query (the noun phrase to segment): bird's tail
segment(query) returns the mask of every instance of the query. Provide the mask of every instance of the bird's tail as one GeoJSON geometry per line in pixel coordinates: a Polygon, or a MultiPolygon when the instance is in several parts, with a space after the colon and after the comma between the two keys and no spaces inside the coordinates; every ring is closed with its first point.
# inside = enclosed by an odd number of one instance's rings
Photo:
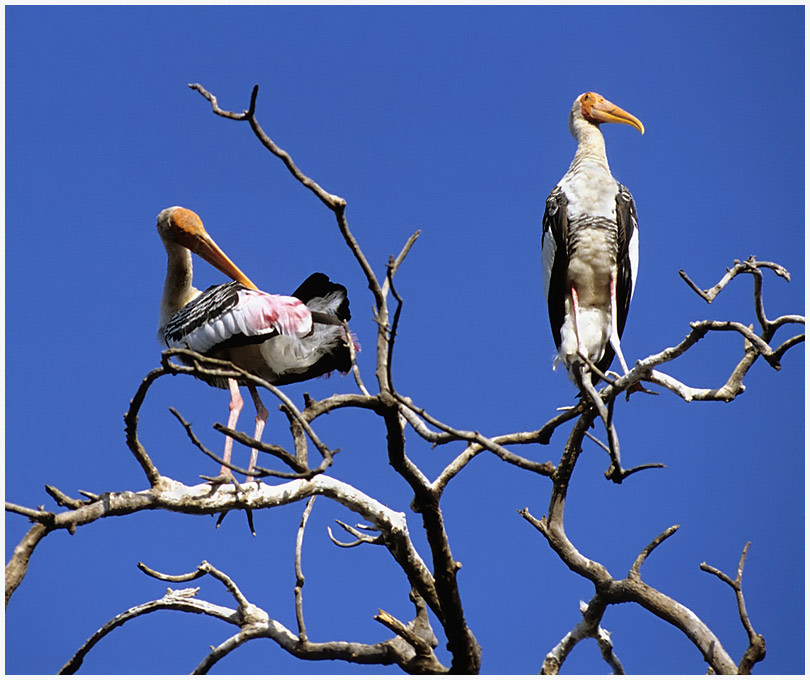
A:
{"type": "Polygon", "coordinates": [[[304,302],[313,314],[313,320],[319,323],[338,325],[343,321],[347,321],[351,319],[350,307],[346,288],[341,284],[330,281],[329,277],[319,272],[311,275],[296,289],[292,296],[304,302]]]}
{"type": "Polygon", "coordinates": [[[307,378],[322,375],[328,375],[333,369],[345,373],[351,370],[351,355],[348,342],[351,342],[355,351],[359,351],[359,346],[353,333],[348,339],[342,323],[351,319],[350,307],[346,288],[342,285],[332,281],[324,273],[313,273],[294,291],[293,296],[306,304],[312,314],[313,326],[312,334],[300,341],[299,350],[309,357],[309,364],[306,371],[307,378]]]}

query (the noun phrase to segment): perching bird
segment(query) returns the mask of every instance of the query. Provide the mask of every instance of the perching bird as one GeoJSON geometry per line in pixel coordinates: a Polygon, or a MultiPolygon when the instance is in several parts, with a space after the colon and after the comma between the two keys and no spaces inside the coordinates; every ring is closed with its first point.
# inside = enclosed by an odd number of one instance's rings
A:
{"type": "Polygon", "coordinates": [[[569,130],[579,144],[569,169],[548,197],[543,221],[542,252],[544,284],[552,333],[558,352],[556,362],[562,362],[574,382],[579,385],[579,372],[584,363],[579,357],[579,352],[588,357],[603,374],[609,367],[616,351],[624,373],[629,371],[620,344],[636,279],[638,264],[638,230],[636,208],[631,193],[610,174],[600,123],[627,123],[643,134],[645,128],[639,120],[594,92],[587,92],[576,98],[569,116],[569,130]]]}
{"type": "MultiPolygon", "coordinates": [[[[214,358],[225,359],[274,385],[282,385],[306,380],[337,370],[345,373],[351,369],[351,357],[342,323],[350,319],[349,303],[345,287],[330,281],[326,274],[314,273],[290,296],[274,295],[260,291],[225,254],[208,235],[199,217],[190,210],[175,206],[162,211],[157,217],[157,228],[168,255],[167,273],[160,308],[158,339],[168,347],[187,348],[214,358]],[[211,287],[202,293],[192,286],[192,251],[235,281],[211,287]]],[[[231,397],[228,427],[233,430],[243,403],[236,379],[203,378],[210,384],[230,390],[231,397]]],[[[257,410],[254,439],[260,439],[268,414],[254,386],[248,385],[257,410]]],[[[223,461],[230,463],[233,440],[227,437],[223,461]]],[[[255,448],[251,453],[249,470],[254,468],[257,455],[255,448]]],[[[223,464],[220,476],[232,477],[231,471],[223,464]]]]}

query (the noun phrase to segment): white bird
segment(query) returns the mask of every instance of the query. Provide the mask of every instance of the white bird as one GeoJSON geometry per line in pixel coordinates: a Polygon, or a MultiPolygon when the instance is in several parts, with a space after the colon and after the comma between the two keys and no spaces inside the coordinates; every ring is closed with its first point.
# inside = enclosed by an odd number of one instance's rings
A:
{"type": "Polygon", "coordinates": [[[638,270],[638,227],[635,203],[629,191],[612,177],[610,172],[600,123],[627,123],[643,134],[644,126],[637,118],[592,91],[576,97],[569,116],[569,128],[577,143],[577,149],[569,169],[548,197],[543,221],[542,252],[544,284],[552,333],[558,353],[555,363],[561,362],[577,385],[584,365],[579,355],[587,356],[604,374],[616,353],[625,374],[628,370],[620,345],[638,270]]]}
{"type": "MultiPolygon", "coordinates": [[[[206,232],[199,217],[190,210],[176,206],[162,210],[157,219],[157,229],[167,252],[168,266],[160,308],[158,339],[168,347],[187,348],[211,357],[227,360],[274,385],[282,385],[302,381],[337,370],[347,372],[351,367],[351,355],[342,323],[350,319],[349,303],[345,287],[332,281],[324,274],[314,273],[290,296],[274,295],[259,290],[226,255],[206,232]],[[192,285],[192,251],[235,281],[211,287],[202,293],[192,285]]],[[[231,398],[227,428],[234,429],[243,404],[236,379],[202,378],[214,386],[230,389],[231,398]]],[[[260,440],[268,413],[253,385],[248,386],[257,411],[254,438],[260,440]]],[[[223,460],[230,463],[233,440],[227,437],[223,460]]],[[[249,470],[254,468],[258,451],[252,449],[249,470]]],[[[223,465],[219,476],[232,477],[231,469],[223,465]]]]}

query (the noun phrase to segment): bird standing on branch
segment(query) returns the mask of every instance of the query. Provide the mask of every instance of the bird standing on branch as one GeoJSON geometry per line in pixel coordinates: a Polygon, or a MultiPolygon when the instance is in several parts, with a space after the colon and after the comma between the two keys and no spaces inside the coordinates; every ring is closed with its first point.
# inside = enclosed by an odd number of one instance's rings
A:
{"type": "MultiPolygon", "coordinates": [[[[159,340],[168,347],[186,348],[214,358],[224,359],[274,385],[282,385],[306,380],[337,370],[345,373],[351,369],[351,356],[347,343],[354,340],[347,338],[342,323],[350,319],[349,303],[345,287],[330,281],[326,274],[314,273],[290,296],[274,295],[260,291],[224,253],[207,233],[199,217],[190,210],[176,206],[162,210],[157,219],[157,229],[168,255],[167,273],[160,307],[159,340]],[[211,287],[202,293],[192,286],[192,251],[235,281],[211,287]]],[[[243,404],[237,379],[231,378],[202,377],[209,384],[230,390],[231,398],[227,428],[234,429],[243,404]]],[[[253,384],[247,385],[257,409],[254,439],[261,439],[268,413],[253,384]]],[[[220,477],[233,478],[229,467],[233,442],[229,436],[226,440],[220,477]]],[[[252,449],[249,470],[254,470],[258,451],[252,449]]]]}
{"type": "Polygon", "coordinates": [[[625,373],[629,370],[619,345],[635,283],[638,265],[638,229],[635,203],[628,190],[613,178],[609,168],[600,123],[627,123],[643,134],[644,126],[637,118],[592,91],[576,97],[569,116],[569,129],[579,145],[569,169],[548,197],[543,221],[542,252],[544,284],[552,333],[558,352],[555,364],[561,362],[577,386],[586,375],[596,383],[581,356],[586,356],[603,374],[609,368],[615,352],[625,373]]]}

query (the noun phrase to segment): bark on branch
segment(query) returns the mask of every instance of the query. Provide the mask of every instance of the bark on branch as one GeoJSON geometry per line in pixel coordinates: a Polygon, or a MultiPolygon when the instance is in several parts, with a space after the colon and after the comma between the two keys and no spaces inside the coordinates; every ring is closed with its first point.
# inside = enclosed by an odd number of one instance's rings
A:
{"type": "Polygon", "coordinates": [[[742,587],[742,581],[743,571],[750,543],[744,546],[738,566],[736,578],[732,579],[723,572],[705,563],[701,563],[700,569],[714,575],[733,589],[736,597],[740,619],[748,637],[749,644],[738,666],[738,673],[747,675],[751,673],[754,665],[765,658],[766,652],[766,646],[764,637],[756,632],[751,623],[745,604],[742,587]]]}
{"type": "Polygon", "coordinates": [[[606,609],[607,603],[597,594],[589,603],[580,602],[580,610],[582,614],[582,620],[569,632],[562,639],[547,655],[543,663],[540,673],[544,675],[557,675],[562,665],[576,645],[584,639],[593,638],[599,646],[603,657],[614,674],[624,674],[624,668],[614,651],[610,632],[601,627],[601,621],[606,609]]]}
{"type": "MultiPolygon", "coordinates": [[[[280,622],[271,618],[264,610],[248,601],[230,577],[204,561],[194,572],[180,575],[163,574],[139,563],[139,568],[149,576],[171,582],[188,582],[209,574],[224,583],[238,604],[235,610],[196,598],[200,588],[169,589],[163,597],[131,608],[114,617],[93,634],[61,669],[59,674],[72,674],[78,670],[87,654],[114,629],[140,616],[161,610],[169,610],[207,615],[237,626],[239,631],[211,650],[193,671],[194,675],[207,673],[220,659],[252,639],[269,638],[297,658],[313,660],[341,660],[365,664],[386,665],[397,664],[407,672],[446,672],[446,668],[439,663],[428,643],[421,644],[418,651],[398,637],[374,644],[368,644],[334,641],[317,643],[309,641],[304,634],[296,636],[280,622]]],[[[427,619],[417,605],[417,617],[410,625],[409,631],[419,630],[427,619]]]]}
{"type": "Polygon", "coordinates": [[[553,479],[553,487],[547,516],[537,519],[525,508],[518,512],[543,535],[551,547],[571,570],[592,582],[600,603],[615,604],[626,602],[636,602],[653,614],[681,630],[700,651],[704,658],[718,674],[736,673],[737,667],[726,652],[715,634],[689,609],[645,583],[640,577],[640,568],[648,555],[678,528],[673,526],[651,542],[636,558],[627,578],[620,580],[614,578],[602,564],[581,554],[567,536],[564,527],[564,510],[567,493],[578,456],[582,449],[582,441],[595,416],[592,412],[582,416],[573,427],[553,479]]]}
{"type": "Polygon", "coordinates": [[[263,484],[257,488],[243,487],[237,494],[232,486],[223,485],[213,489],[209,484],[189,486],[163,476],[153,488],[137,492],[105,493],[98,500],[78,508],[54,514],[47,524],[40,524],[33,528],[17,548],[7,568],[7,596],[20,583],[30,556],[41,538],[48,533],[61,529],[72,530],[103,518],[128,515],[146,510],[165,510],[192,515],[208,515],[235,510],[256,510],[286,505],[320,495],[327,497],[358,514],[380,531],[386,546],[409,579],[412,586],[433,606],[438,607],[432,575],[412,544],[404,514],[393,511],[354,487],[325,475],[319,475],[311,479],[300,479],[273,486],[263,484]]]}

